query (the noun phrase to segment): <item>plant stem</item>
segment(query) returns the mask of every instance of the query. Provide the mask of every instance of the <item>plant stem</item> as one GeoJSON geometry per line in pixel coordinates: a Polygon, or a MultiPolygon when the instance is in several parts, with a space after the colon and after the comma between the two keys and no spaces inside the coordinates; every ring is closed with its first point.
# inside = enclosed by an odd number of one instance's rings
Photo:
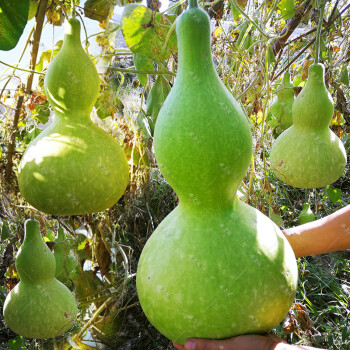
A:
{"type": "MultiPolygon", "coordinates": [[[[8,148],[7,161],[5,173],[5,179],[8,183],[10,181],[12,173],[13,161],[13,157],[15,149],[15,143],[19,119],[24,99],[24,95],[20,95],[18,99],[15,113],[13,121],[11,134],[9,143],[8,148]]],[[[46,11],[48,0],[41,0],[39,4],[38,11],[36,15],[36,26],[33,37],[33,45],[31,53],[30,70],[34,70],[37,58],[39,46],[40,39],[46,11]]],[[[31,92],[34,74],[35,73],[31,72],[28,78],[26,88],[26,93],[28,94],[31,92]]]]}
{"type": "Polygon", "coordinates": [[[189,0],[189,8],[197,8],[198,6],[197,0],[189,0]]]}
{"type": "Polygon", "coordinates": [[[315,46],[315,63],[317,64],[319,63],[320,49],[321,31],[323,21],[323,17],[325,6],[325,1],[323,0],[319,0],[318,6],[320,11],[316,37],[315,46]]]}
{"type": "Polygon", "coordinates": [[[235,0],[230,0],[231,3],[241,15],[247,19],[265,38],[270,38],[259,26],[256,22],[251,19],[240,7],[237,3],[237,1],[235,0]]]}
{"type": "Polygon", "coordinates": [[[37,74],[44,75],[44,73],[33,70],[30,70],[17,67],[18,66],[11,65],[5,62],[1,61],[0,60],[0,64],[2,64],[9,67],[15,69],[13,70],[18,70],[33,74],[37,74]]]}

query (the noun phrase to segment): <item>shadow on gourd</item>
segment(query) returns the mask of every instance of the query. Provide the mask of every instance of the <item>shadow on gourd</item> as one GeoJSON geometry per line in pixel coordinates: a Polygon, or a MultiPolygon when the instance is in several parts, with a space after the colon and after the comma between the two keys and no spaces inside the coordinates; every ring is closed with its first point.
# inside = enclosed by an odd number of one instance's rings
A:
{"type": "Polygon", "coordinates": [[[44,84],[47,97],[55,113],[52,124],[39,135],[28,147],[22,158],[19,166],[18,179],[20,190],[24,198],[37,209],[50,214],[59,215],[75,215],[91,213],[103,210],[113,205],[123,193],[128,183],[128,166],[125,154],[117,141],[111,136],[95,125],[90,119],[90,113],[98,96],[99,90],[99,77],[94,65],[81,46],[80,37],[80,24],[78,20],[72,18],[67,21],[65,29],[65,36],[62,48],[50,65],[46,74],[44,84]]]}
{"type": "Polygon", "coordinates": [[[177,19],[176,29],[178,40],[179,62],[175,83],[159,113],[155,129],[154,147],[159,169],[178,196],[179,204],[160,224],[147,242],[139,260],[137,275],[137,289],[141,305],[146,315],[156,328],[170,339],[183,344],[188,337],[211,338],[225,338],[244,333],[264,333],[280,322],[287,313],[294,299],[297,285],[297,268],[294,253],[278,227],[266,216],[236,198],[236,192],[249,165],[252,152],[252,138],[249,124],[243,110],[218,77],[211,56],[209,19],[207,14],[196,6],[198,2],[191,0],[189,9],[177,19]]]}
{"type": "Polygon", "coordinates": [[[77,309],[74,297],[67,287],[55,278],[55,258],[44,242],[41,236],[39,222],[35,220],[27,220],[25,223],[25,237],[22,245],[18,252],[16,260],[16,267],[21,280],[11,291],[8,295],[5,301],[3,311],[5,320],[8,327],[21,336],[40,339],[53,338],[70,329],[74,322],[77,314],[77,309]]]}
{"type": "Polygon", "coordinates": [[[271,161],[272,169],[276,176],[282,181],[294,187],[305,188],[314,188],[323,187],[334,182],[343,175],[346,164],[346,153],[343,145],[341,141],[329,128],[329,124],[332,118],[333,112],[333,104],[331,96],[326,88],[324,80],[324,68],[323,64],[312,64],[309,68],[309,76],[306,85],[295,100],[292,110],[293,121],[293,125],[282,133],[277,139],[273,145],[271,151],[271,161]]]}

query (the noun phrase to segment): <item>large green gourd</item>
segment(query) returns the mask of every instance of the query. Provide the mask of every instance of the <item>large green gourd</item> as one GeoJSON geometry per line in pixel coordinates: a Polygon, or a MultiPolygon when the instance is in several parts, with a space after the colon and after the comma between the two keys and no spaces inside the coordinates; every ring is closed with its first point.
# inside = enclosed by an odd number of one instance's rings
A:
{"type": "Polygon", "coordinates": [[[333,114],[333,104],[331,96],[326,88],[324,80],[324,66],[321,64],[314,64],[309,67],[309,76],[305,86],[294,102],[292,111],[293,119],[293,125],[278,137],[271,150],[271,163],[273,171],[279,179],[292,186],[302,188],[314,188],[323,187],[334,182],[343,174],[346,164],[346,153],[343,145],[339,138],[328,128],[333,114]]]}
{"type": "Polygon", "coordinates": [[[271,105],[270,110],[275,120],[277,121],[278,125],[276,129],[277,133],[279,134],[291,126],[293,122],[292,119],[292,108],[294,101],[294,93],[293,86],[290,80],[290,74],[287,70],[283,77],[281,86],[277,92],[277,100],[271,105]]]}
{"type": "Polygon", "coordinates": [[[183,344],[188,337],[211,338],[225,338],[244,333],[262,333],[268,331],[284,318],[294,299],[297,285],[297,268],[294,254],[289,244],[277,226],[266,216],[236,198],[236,191],[248,167],[252,152],[252,139],[249,125],[242,109],[218,77],[211,57],[209,16],[197,7],[197,0],[191,0],[189,9],[177,19],[176,31],[178,39],[179,63],[176,81],[161,110],[156,123],[154,144],[156,156],[160,170],[179,197],[179,205],[162,222],[147,242],[140,258],[137,274],[137,288],[140,301],[145,314],[158,330],[173,341],[183,344]]]}
{"type": "Polygon", "coordinates": [[[103,210],[113,205],[123,193],[128,182],[128,167],[126,157],[118,142],[111,136],[92,123],[90,119],[90,112],[99,94],[99,78],[95,66],[83,49],[80,40],[80,22],[72,18],[66,22],[64,42],[62,48],[48,68],[44,83],[46,94],[55,114],[52,124],[39,135],[29,146],[22,158],[19,168],[18,180],[21,193],[28,202],[41,211],[56,215],[75,215],[91,213],[103,210]]]}
{"type": "Polygon", "coordinates": [[[40,232],[39,222],[35,220],[27,220],[25,224],[25,237],[22,245],[18,252],[16,260],[16,267],[21,280],[11,291],[6,298],[3,310],[5,320],[8,327],[18,334],[25,337],[42,339],[55,337],[66,331],[73,325],[77,312],[75,300],[69,289],[55,278],[55,260],[53,255],[42,239],[40,232]]]}

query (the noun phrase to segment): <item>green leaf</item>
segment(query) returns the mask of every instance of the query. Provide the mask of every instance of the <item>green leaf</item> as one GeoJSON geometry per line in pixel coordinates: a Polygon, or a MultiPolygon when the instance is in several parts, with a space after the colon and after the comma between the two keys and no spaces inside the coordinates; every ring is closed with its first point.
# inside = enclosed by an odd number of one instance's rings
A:
{"type": "Polygon", "coordinates": [[[55,239],[55,233],[51,230],[47,230],[46,236],[45,236],[49,241],[53,242],[55,239]]]}
{"type": "Polygon", "coordinates": [[[42,104],[38,104],[32,113],[32,117],[36,118],[41,124],[46,124],[48,121],[50,116],[50,112],[49,103],[47,100],[46,102],[42,104]]]}
{"type": "Polygon", "coordinates": [[[10,231],[6,223],[4,222],[3,221],[1,232],[1,241],[3,241],[8,238],[10,237],[10,231]]]}
{"type": "Polygon", "coordinates": [[[42,130],[34,126],[26,135],[24,138],[24,142],[27,144],[28,144],[32,141],[40,134],[42,130]]]}
{"type": "Polygon", "coordinates": [[[283,220],[279,214],[275,213],[271,213],[270,215],[270,219],[279,227],[283,225],[283,220]]]}
{"type": "Polygon", "coordinates": [[[347,86],[349,86],[349,76],[348,71],[346,65],[342,70],[340,74],[340,82],[347,86]]]}
{"type": "Polygon", "coordinates": [[[107,17],[109,17],[111,12],[114,8],[118,1],[114,0],[87,0],[84,4],[84,13],[85,17],[87,17],[91,19],[99,21],[101,23],[105,21],[106,21],[107,17]]]}
{"type": "Polygon", "coordinates": [[[296,15],[295,14],[294,4],[293,0],[282,0],[281,2],[280,0],[278,7],[281,12],[283,19],[289,19],[296,15]]]}
{"type": "Polygon", "coordinates": [[[299,84],[301,84],[303,80],[302,79],[302,75],[300,74],[296,75],[295,75],[293,79],[293,85],[296,87],[301,85],[299,84]]]}
{"type": "Polygon", "coordinates": [[[171,24],[174,22],[176,16],[165,16],[157,12],[154,12],[143,6],[135,4],[130,4],[125,7],[122,15],[121,26],[124,39],[130,50],[136,53],[142,53],[154,60],[163,61],[168,59],[172,53],[177,53],[177,44],[175,30],[171,33],[168,41],[164,48],[163,47],[166,41],[171,24]]]}
{"type": "Polygon", "coordinates": [[[1,0],[0,5],[0,50],[7,51],[13,49],[17,44],[22,34],[28,19],[29,11],[29,0],[1,0]]]}
{"type": "Polygon", "coordinates": [[[31,20],[36,14],[38,9],[39,1],[40,0],[30,0],[29,12],[28,16],[28,20],[31,20]]]}
{"type": "Polygon", "coordinates": [[[22,349],[23,339],[23,337],[21,336],[17,337],[19,338],[9,340],[8,342],[8,346],[9,350],[18,350],[22,349]]]}
{"type": "MultiPolygon", "coordinates": [[[[141,53],[135,53],[134,56],[134,63],[137,70],[146,71],[153,71],[154,69],[153,65],[153,61],[145,55],[141,53]]],[[[138,78],[141,84],[145,86],[147,83],[147,75],[145,74],[138,74],[138,78]]]]}
{"type": "Polygon", "coordinates": [[[326,189],[327,194],[329,198],[333,203],[337,203],[340,199],[342,195],[342,191],[340,189],[336,188],[334,188],[330,185],[328,185],[326,189]]]}
{"type": "Polygon", "coordinates": [[[39,61],[36,65],[35,68],[38,72],[42,72],[45,67],[44,68],[44,64],[45,62],[49,63],[57,54],[62,46],[63,42],[63,40],[59,40],[55,45],[52,53],[52,50],[47,50],[41,53],[39,61]]]}
{"type": "Polygon", "coordinates": [[[155,123],[159,112],[167,96],[171,89],[171,88],[168,82],[164,77],[160,75],[156,80],[148,96],[146,104],[147,108],[146,114],[152,117],[153,122],[155,123]]]}
{"type": "Polygon", "coordinates": [[[107,88],[103,91],[101,91],[97,101],[96,100],[95,107],[97,111],[97,114],[100,119],[104,119],[111,116],[118,111],[122,111],[124,107],[123,103],[117,98],[117,91],[111,88],[107,88]]]}
{"type": "Polygon", "coordinates": [[[141,133],[144,139],[146,140],[151,139],[149,138],[153,136],[154,128],[154,124],[152,120],[148,117],[144,111],[145,110],[141,110],[136,119],[136,124],[140,130],[141,133]]]}

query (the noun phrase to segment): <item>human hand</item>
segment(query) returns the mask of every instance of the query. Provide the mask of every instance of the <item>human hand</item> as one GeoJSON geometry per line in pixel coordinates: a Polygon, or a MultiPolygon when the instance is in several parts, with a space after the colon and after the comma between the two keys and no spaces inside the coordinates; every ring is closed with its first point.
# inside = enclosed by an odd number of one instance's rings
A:
{"type": "Polygon", "coordinates": [[[239,336],[229,339],[221,340],[199,339],[188,339],[184,346],[176,343],[173,343],[175,347],[179,350],[279,350],[288,349],[289,347],[283,340],[272,334],[266,335],[245,335],[239,336]]]}

